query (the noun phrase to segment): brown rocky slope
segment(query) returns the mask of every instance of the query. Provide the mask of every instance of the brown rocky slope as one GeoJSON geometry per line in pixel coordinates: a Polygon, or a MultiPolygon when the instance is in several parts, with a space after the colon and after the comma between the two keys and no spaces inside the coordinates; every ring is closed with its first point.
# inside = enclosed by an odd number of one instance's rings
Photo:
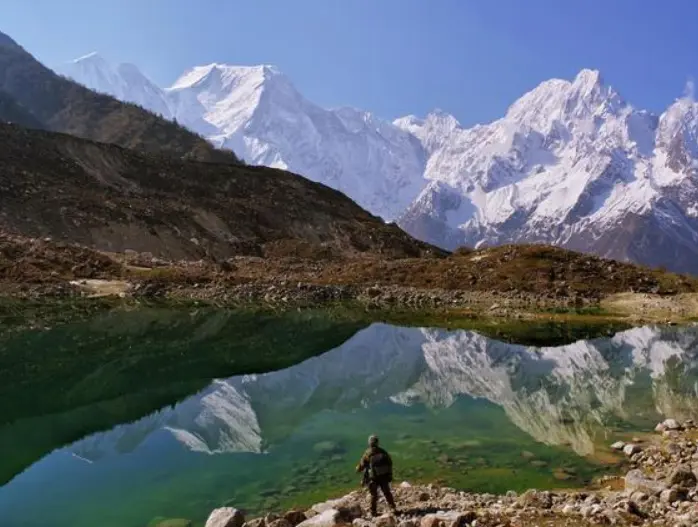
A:
{"type": "Polygon", "coordinates": [[[290,253],[312,255],[343,255],[366,252],[384,256],[418,256],[443,252],[415,240],[393,225],[389,225],[365,211],[341,193],[293,174],[279,170],[230,164],[183,161],[164,155],[143,154],[116,146],[89,141],[66,135],[0,124],[0,143],[4,147],[0,160],[0,230],[32,237],[50,237],[57,241],[76,243],[102,251],[148,251],[157,256],[175,259],[222,259],[238,254],[290,253]]]}

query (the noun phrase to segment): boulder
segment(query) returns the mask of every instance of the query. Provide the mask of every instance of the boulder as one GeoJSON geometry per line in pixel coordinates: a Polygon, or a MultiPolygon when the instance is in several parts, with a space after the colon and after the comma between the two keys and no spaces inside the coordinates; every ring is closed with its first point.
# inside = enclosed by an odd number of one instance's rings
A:
{"type": "Polygon", "coordinates": [[[320,503],[312,505],[312,507],[308,510],[313,514],[320,514],[328,510],[333,509],[335,510],[342,506],[346,504],[348,500],[345,498],[339,498],[330,500],[320,503]]]}
{"type": "Polygon", "coordinates": [[[397,527],[397,521],[394,515],[390,514],[384,514],[379,516],[373,520],[373,524],[377,527],[397,527]]]}
{"type": "Polygon", "coordinates": [[[611,445],[612,450],[616,450],[620,451],[624,449],[625,445],[625,443],[621,441],[617,441],[611,445]]]}
{"type": "Polygon", "coordinates": [[[290,510],[284,514],[283,518],[285,519],[294,527],[306,520],[307,518],[304,512],[299,510],[290,510]]]}
{"type": "Polygon", "coordinates": [[[361,507],[358,503],[347,503],[349,504],[338,506],[337,509],[341,520],[347,523],[351,523],[355,519],[363,517],[363,511],[361,507]]]}
{"type": "Polygon", "coordinates": [[[667,419],[656,426],[655,431],[659,432],[670,431],[676,431],[682,429],[681,425],[674,419],[667,419]]]}
{"type": "Polygon", "coordinates": [[[668,487],[665,482],[653,480],[648,478],[639,469],[635,469],[628,472],[625,477],[625,490],[628,495],[638,491],[650,495],[656,495],[667,489],[668,487]]]}
{"type": "Polygon", "coordinates": [[[521,506],[528,507],[533,507],[547,509],[551,508],[553,504],[552,496],[549,492],[543,491],[543,492],[533,489],[529,489],[518,498],[518,502],[521,506]]]}
{"type": "Polygon", "coordinates": [[[436,514],[437,518],[441,521],[444,527],[464,527],[476,519],[476,514],[473,512],[468,512],[450,511],[448,512],[440,512],[436,514]]]}
{"type": "Polygon", "coordinates": [[[205,527],[242,527],[245,522],[244,514],[240,510],[230,507],[224,507],[222,508],[214,509],[210,514],[206,522],[205,527]]]}
{"type": "Polygon", "coordinates": [[[265,520],[265,518],[256,518],[249,521],[244,524],[244,527],[266,527],[265,520]]]}
{"type": "Polygon", "coordinates": [[[668,478],[668,483],[670,486],[677,485],[681,487],[690,488],[695,487],[698,481],[690,466],[683,464],[675,467],[670,474],[668,478]]]}
{"type": "Polygon", "coordinates": [[[664,490],[660,494],[660,502],[670,504],[679,501],[683,498],[685,494],[678,489],[673,488],[664,490]]]}
{"type": "Polygon", "coordinates": [[[641,452],[642,448],[638,445],[634,444],[626,444],[623,448],[623,453],[627,456],[631,456],[637,453],[641,452]]]}
{"type": "Polygon", "coordinates": [[[428,514],[423,516],[420,522],[420,527],[444,527],[443,522],[438,518],[436,514],[428,514]]]}
{"type": "Polygon", "coordinates": [[[306,520],[298,525],[298,527],[335,527],[348,524],[342,519],[338,510],[334,509],[328,509],[306,520]]]}
{"type": "Polygon", "coordinates": [[[560,512],[564,515],[573,515],[578,513],[578,511],[573,504],[565,504],[560,512]]]}

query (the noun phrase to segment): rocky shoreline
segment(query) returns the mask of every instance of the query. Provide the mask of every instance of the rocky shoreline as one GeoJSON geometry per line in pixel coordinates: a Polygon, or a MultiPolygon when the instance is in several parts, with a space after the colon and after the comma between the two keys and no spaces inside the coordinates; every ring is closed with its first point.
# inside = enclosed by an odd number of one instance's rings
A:
{"type": "Polygon", "coordinates": [[[578,297],[556,297],[548,295],[518,292],[512,293],[500,293],[477,291],[430,289],[375,284],[371,286],[349,285],[327,285],[298,282],[294,283],[283,281],[246,283],[242,284],[170,284],[152,281],[135,283],[128,293],[135,297],[181,299],[224,304],[259,304],[278,306],[320,305],[337,302],[356,302],[369,308],[459,308],[486,311],[493,316],[510,316],[521,310],[536,310],[548,308],[582,308],[594,305],[597,300],[578,297]]]}
{"type": "Polygon", "coordinates": [[[622,316],[635,321],[679,321],[698,316],[698,279],[544,246],[507,246],[477,250],[460,250],[451,255],[393,258],[370,254],[336,257],[274,255],[260,256],[237,256],[221,261],[210,259],[192,261],[166,260],[149,253],[107,253],[81,246],[55,242],[48,238],[26,238],[0,233],[0,297],[33,300],[97,296],[201,302],[219,306],[256,304],[271,307],[323,306],[338,302],[355,302],[369,309],[456,309],[493,317],[520,318],[536,313],[569,311],[622,316]]]}
{"type": "Polygon", "coordinates": [[[213,510],[205,527],[393,527],[509,527],[542,526],[554,527],[569,526],[592,527],[604,525],[686,527],[698,525],[698,428],[691,420],[681,424],[671,418],[658,425],[653,436],[627,444],[618,442],[611,446],[626,455],[630,469],[625,476],[609,475],[595,482],[587,490],[549,491],[531,489],[521,494],[511,491],[503,495],[469,493],[433,485],[412,485],[406,482],[393,486],[400,513],[396,516],[388,512],[373,518],[368,515],[368,493],[356,491],[340,498],[315,505],[306,510],[292,510],[282,514],[271,514],[246,521],[242,511],[229,507],[213,510]]]}

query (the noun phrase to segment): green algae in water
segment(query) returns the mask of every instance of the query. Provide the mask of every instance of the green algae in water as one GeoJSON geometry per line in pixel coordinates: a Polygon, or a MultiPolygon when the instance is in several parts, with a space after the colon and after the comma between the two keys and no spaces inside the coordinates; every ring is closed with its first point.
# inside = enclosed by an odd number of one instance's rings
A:
{"type": "Polygon", "coordinates": [[[379,324],[366,325],[319,313],[272,314],[205,311],[153,311],[108,315],[76,326],[14,336],[0,355],[0,364],[11,364],[15,375],[5,374],[0,401],[22,401],[0,425],[0,444],[6,454],[0,466],[8,481],[0,490],[0,525],[44,525],[48,509],[54,526],[144,526],[168,518],[185,518],[202,525],[210,509],[227,504],[255,512],[306,505],[358,487],[360,479],[353,471],[369,434],[377,432],[396,460],[396,481],[437,481],[469,491],[498,491],[582,485],[602,468],[592,460],[596,448],[626,428],[638,425],[631,416],[640,411],[643,424],[660,418],[656,407],[681,408],[689,416],[696,406],[692,390],[698,329],[640,328],[616,336],[549,348],[527,348],[492,339],[472,331],[410,328],[379,324]],[[629,385],[647,388],[640,397],[627,398],[629,385]],[[285,369],[279,369],[322,352],[328,352],[285,369]],[[38,381],[22,371],[38,372],[38,381]],[[45,384],[50,397],[37,392],[45,384]],[[24,353],[27,368],[17,356],[24,353]]]}

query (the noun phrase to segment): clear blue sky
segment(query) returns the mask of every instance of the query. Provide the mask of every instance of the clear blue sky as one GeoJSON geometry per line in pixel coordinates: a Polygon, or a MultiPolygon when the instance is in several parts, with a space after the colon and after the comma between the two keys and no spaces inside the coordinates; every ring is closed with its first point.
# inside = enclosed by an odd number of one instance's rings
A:
{"type": "Polygon", "coordinates": [[[686,81],[698,75],[698,0],[427,0],[0,0],[0,28],[50,67],[96,50],[112,61],[135,63],[158,84],[166,86],[190,66],[215,62],[238,64],[275,63],[309,99],[326,106],[350,105],[366,109],[388,119],[410,113],[423,115],[436,107],[451,112],[465,125],[499,118],[518,96],[550,77],[572,78],[580,68],[595,68],[634,105],[659,112],[681,94],[686,81]]]}

